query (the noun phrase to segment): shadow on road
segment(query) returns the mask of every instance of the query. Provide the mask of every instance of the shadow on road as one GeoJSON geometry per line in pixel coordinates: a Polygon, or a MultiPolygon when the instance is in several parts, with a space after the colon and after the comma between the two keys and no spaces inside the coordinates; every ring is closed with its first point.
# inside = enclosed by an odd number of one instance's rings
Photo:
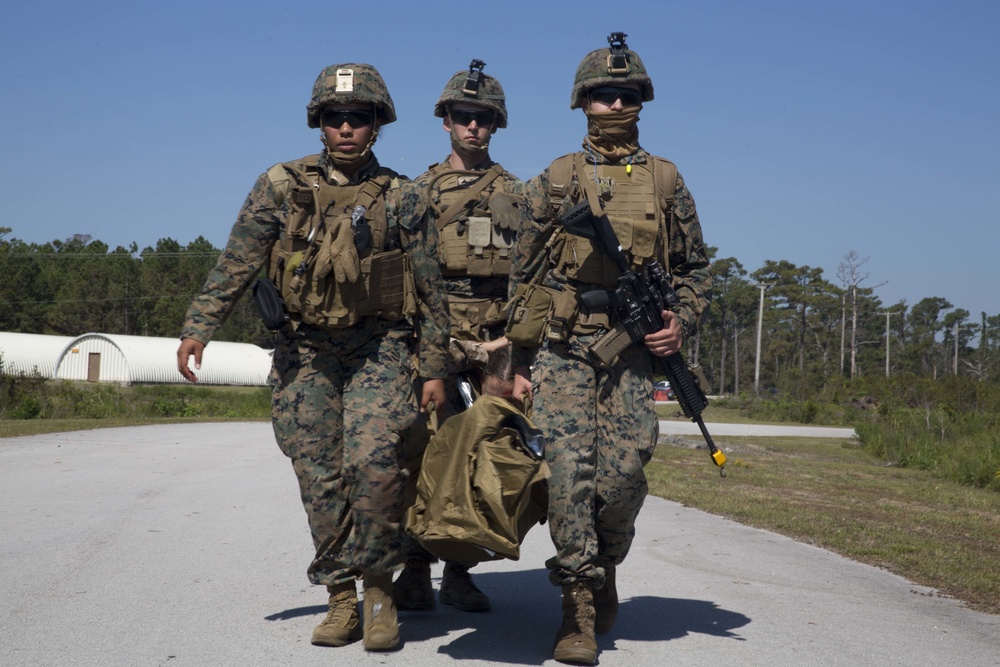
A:
{"type": "MultiPolygon", "coordinates": [[[[473,572],[476,583],[492,598],[493,611],[483,614],[465,613],[439,603],[433,612],[400,612],[401,634],[404,643],[416,643],[444,638],[444,644],[437,650],[455,660],[485,660],[518,665],[540,665],[551,656],[551,645],[561,619],[560,590],[549,583],[547,570],[540,569],[500,572],[473,572]]],[[[609,634],[597,638],[602,651],[615,650],[615,640],[659,642],[679,639],[691,634],[702,634],[744,641],[734,630],[749,624],[750,618],[737,612],[721,609],[711,601],[648,596],[628,597],[627,591],[619,591],[623,596],[616,625],[609,634]]],[[[282,621],[313,615],[319,620],[327,610],[325,604],[289,609],[265,616],[268,621],[282,621]]],[[[441,582],[435,576],[436,589],[441,582]]]]}

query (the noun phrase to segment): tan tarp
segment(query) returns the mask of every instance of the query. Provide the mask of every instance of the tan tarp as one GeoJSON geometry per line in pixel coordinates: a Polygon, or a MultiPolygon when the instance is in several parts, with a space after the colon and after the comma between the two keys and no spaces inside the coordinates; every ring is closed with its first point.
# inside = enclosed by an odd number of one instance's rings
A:
{"type": "Polygon", "coordinates": [[[516,429],[500,425],[510,415],[523,416],[509,401],[495,396],[480,396],[469,409],[448,419],[430,441],[425,452],[418,479],[416,500],[406,513],[405,528],[432,554],[440,558],[468,564],[504,558],[518,559],[520,544],[530,527],[544,520],[547,504],[546,480],[549,473],[544,461],[532,459],[519,444],[524,441],[516,429]]]}

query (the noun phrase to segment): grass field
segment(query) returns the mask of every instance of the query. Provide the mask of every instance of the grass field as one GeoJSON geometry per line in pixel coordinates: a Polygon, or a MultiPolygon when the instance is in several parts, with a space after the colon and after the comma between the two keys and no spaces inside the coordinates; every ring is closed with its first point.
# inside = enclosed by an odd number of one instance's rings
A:
{"type": "Polygon", "coordinates": [[[864,452],[854,440],[787,437],[715,439],[728,457],[727,477],[722,479],[703,449],[690,449],[698,440],[664,436],[656,454],[647,471],[652,494],[755,527],[770,530],[887,570],[965,602],[971,608],[1000,615],[1000,494],[944,481],[925,471],[888,467],[864,452]]]}

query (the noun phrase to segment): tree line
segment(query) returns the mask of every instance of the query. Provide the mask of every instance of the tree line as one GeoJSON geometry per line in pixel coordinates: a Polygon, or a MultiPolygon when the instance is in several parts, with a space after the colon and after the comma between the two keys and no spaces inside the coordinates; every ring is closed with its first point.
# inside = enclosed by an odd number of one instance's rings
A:
{"type": "MultiPolygon", "coordinates": [[[[775,387],[791,375],[816,386],[833,377],[853,378],[905,374],[934,378],[944,375],[960,375],[984,381],[997,379],[994,370],[1000,358],[1000,315],[982,314],[978,321],[941,297],[929,296],[910,306],[904,301],[887,305],[876,296],[865,266],[867,260],[854,251],[846,253],[833,281],[819,268],[772,260],[749,273],[735,257],[719,258],[713,255],[714,299],[699,338],[689,344],[688,358],[699,361],[706,370],[717,393],[738,393],[775,387]]],[[[177,336],[190,299],[198,293],[221,251],[201,236],[186,245],[167,237],[140,251],[136,245],[112,247],[85,234],[43,244],[27,243],[10,236],[12,229],[0,226],[0,331],[76,336],[88,332],[166,337],[177,336]]],[[[271,340],[248,298],[242,299],[216,339],[270,346],[271,340]]]]}
{"type": "Polygon", "coordinates": [[[822,268],[799,266],[785,260],[769,260],[758,270],[749,273],[736,258],[713,258],[714,295],[707,322],[701,331],[697,354],[722,393],[736,393],[777,386],[780,378],[794,376],[813,386],[821,386],[831,378],[873,378],[881,376],[908,375],[935,379],[950,374],[984,381],[997,379],[995,369],[1000,358],[1000,315],[981,314],[977,322],[966,309],[958,308],[942,297],[927,296],[911,306],[904,300],[886,305],[874,293],[866,267],[867,259],[855,251],[848,251],[838,266],[835,280],[827,279],[822,268]],[[760,345],[759,366],[756,350],[759,330],[760,345]]]}
{"type": "MultiPolygon", "coordinates": [[[[186,310],[193,296],[199,293],[211,268],[215,265],[221,251],[201,236],[185,246],[170,238],[160,239],[155,246],[139,250],[136,244],[112,249],[106,244],[87,235],[75,235],[67,240],[38,244],[29,244],[9,236],[11,229],[0,226],[0,330],[9,332],[75,336],[90,332],[161,337],[178,337],[186,310]]],[[[242,299],[216,337],[220,340],[252,343],[271,348],[271,334],[263,327],[249,299],[242,299]]]]}

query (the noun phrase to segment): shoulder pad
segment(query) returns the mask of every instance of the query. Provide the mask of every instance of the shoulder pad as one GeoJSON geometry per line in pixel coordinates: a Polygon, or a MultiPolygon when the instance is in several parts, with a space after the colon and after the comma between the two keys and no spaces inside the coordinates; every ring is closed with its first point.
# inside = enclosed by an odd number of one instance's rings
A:
{"type": "Polygon", "coordinates": [[[313,154],[300,159],[274,165],[267,170],[266,174],[272,186],[275,202],[279,207],[283,204],[295,178],[289,171],[300,172],[310,169],[314,169],[319,165],[320,154],[313,154]]]}
{"type": "Polygon", "coordinates": [[[269,168],[266,173],[267,177],[271,184],[275,203],[278,207],[282,206],[284,202],[291,185],[291,178],[283,164],[278,163],[269,168]]]}
{"type": "Polygon", "coordinates": [[[664,201],[664,208],[671,206],[674,199],[678,181],[678,171],[674,163],[666,159],[651,155],[650,158],[653,167],[654,183],[657,193],[664,201]]]}
{"type": "Polygon", "coordinates": [[[554,159],[550,165],[550,170],[553,168],[557,168],[564,163],[572,164],[573,161],[577,154],[578,153],[568,153],[554,159]]]}
{"type": "Polygon", "coordinates": [[[554,212],[562,207],[564,199],[570,195],[570,185],[574,168],[576,153],[570,153],[557,158],[550,164],[548,172],[549,180],[548,193],[550,204],[554,212]]]}

